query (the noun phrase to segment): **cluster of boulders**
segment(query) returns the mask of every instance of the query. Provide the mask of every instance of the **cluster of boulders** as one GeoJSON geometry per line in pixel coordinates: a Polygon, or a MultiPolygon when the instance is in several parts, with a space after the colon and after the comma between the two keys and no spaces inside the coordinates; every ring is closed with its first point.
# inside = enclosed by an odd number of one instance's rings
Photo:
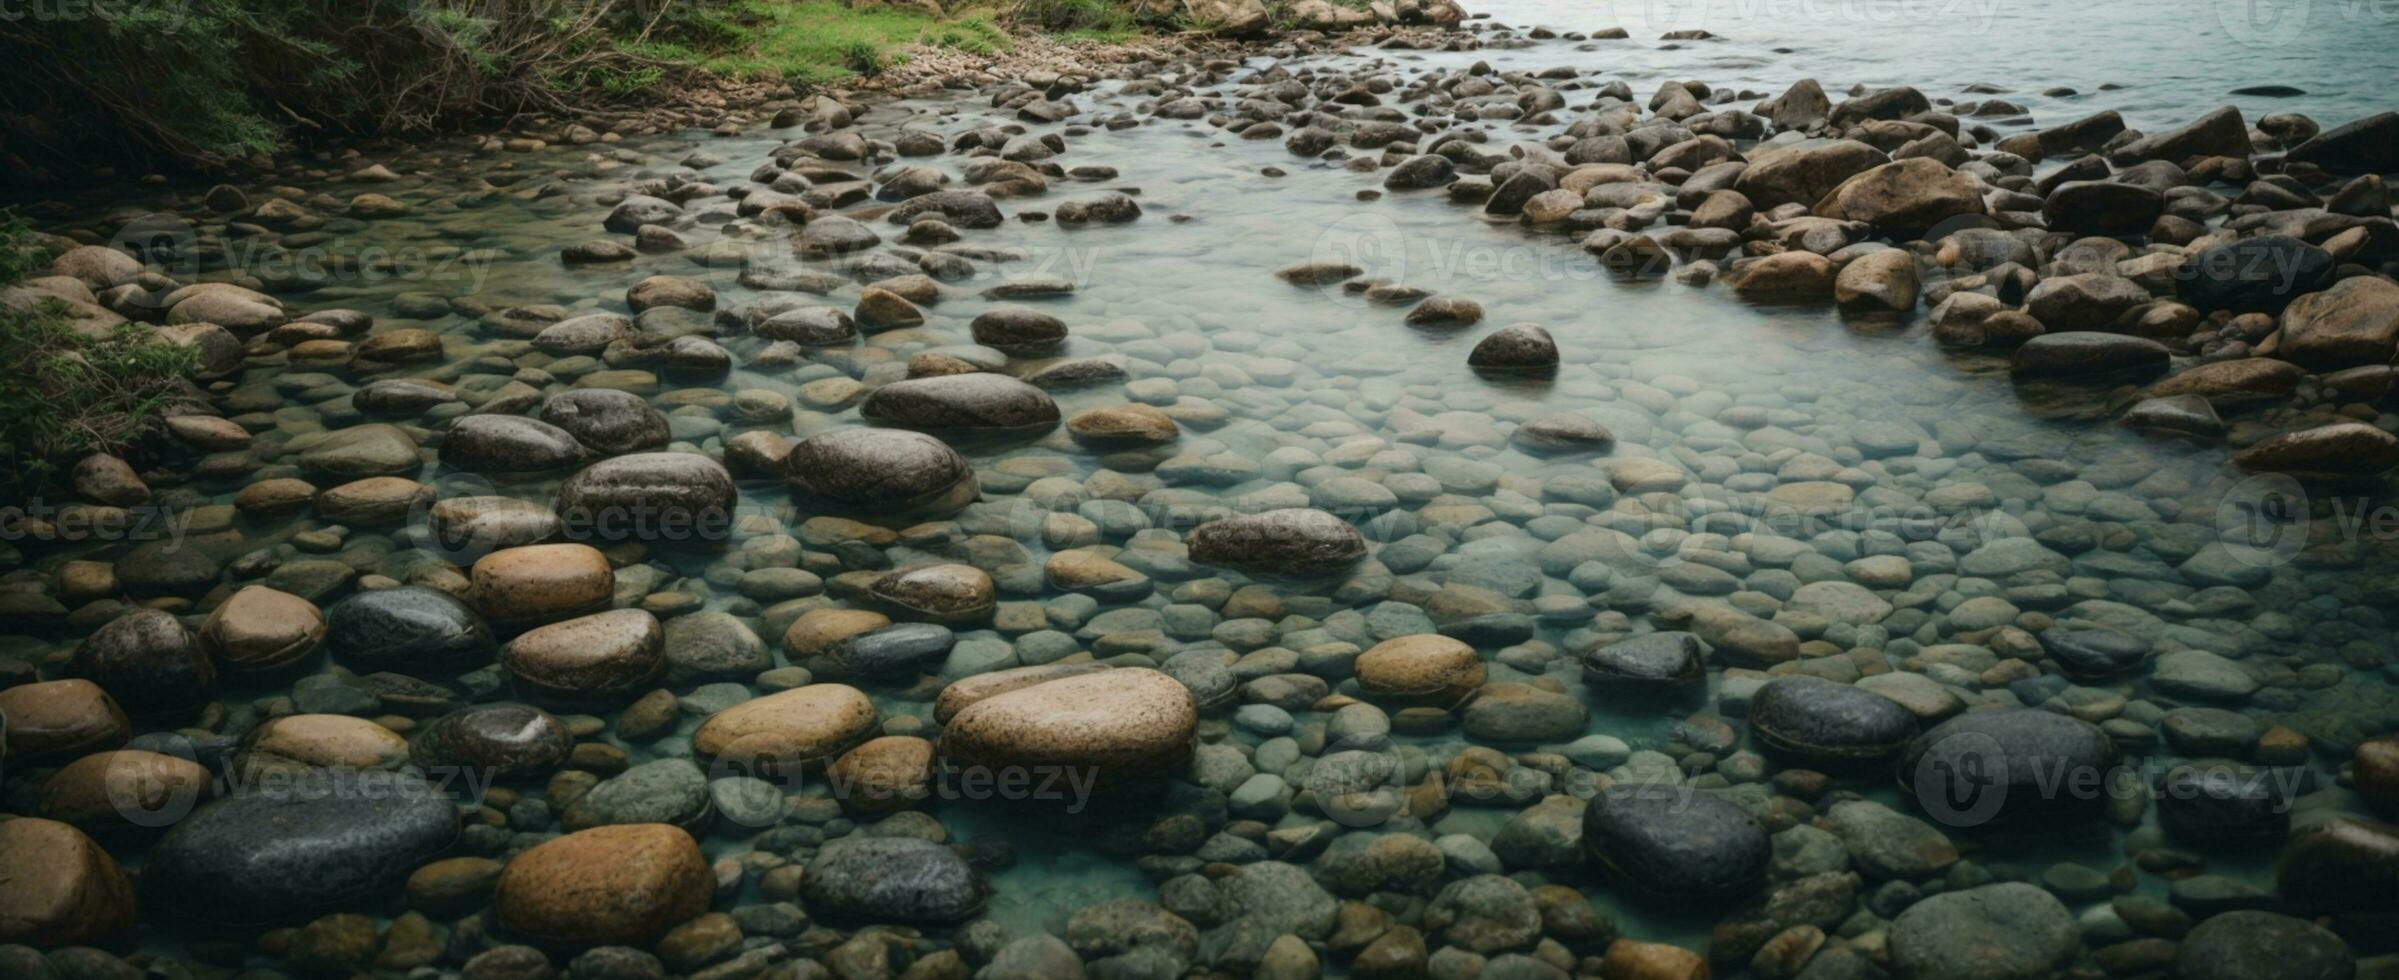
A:
{"type": "MultiPolygon", "coordinates": [[[[1938,343],[2007,355],[2018,378],[2136,386],[2121,413],[2126,424],[2189,437],[2220,438],[2250,416],[2268,433],[2289,433],[2240,457],[2249,470],[2344,479],[2376,475],[2399,464],[2399,440],[2348,417],[2384,398],[2399,340],[2399,287],[2387,270],[2399,243],[2383,173],[2398,169],[2399,114],[2385,113],[2328,130],[2301,114],[2278,113],[2249,124],[2229,106],[2175,129],[2142,133],[2112,110],[2005,137],[1986,120],[2020,121],[2024,113],[2004,100],[1936,101],[1915,88],[1859,89],[1837,102],[1813,79],[1773,97],[1672,80],[1643,98],[1622,81],[1595,81],[1576,71],[1504,72],[1478,65],[1400,75],[1264,71],[1209,108],[1216,124],[1247,139],[1282,138],[1293,154],[1381,172],[1391,192],[1439,191],[1488,218],[1515,219],[1534,232],[1571,235],[1606,268],[1624,277],[1724,283],[1735,295],[1761,303],[1826,302],[1857,318],[1915,317],[1920,305],[1938,343]],[[1545,127],[1546,139],[1487,143],[1465,124],[1481,118],[1545,127]]],[[[1546,333],[1525,341],[1495,335],[1474,353],[1477,366],[1545,366],[1557,357],[1546,333]]],[[[1395,290],[1354,265],[1320,263],[1283,270],[1286,280],[1377,294],[1395,290]]],[[[1446,322],[1455,299],[1419,295],[1408,322],[1446,322]]]]}

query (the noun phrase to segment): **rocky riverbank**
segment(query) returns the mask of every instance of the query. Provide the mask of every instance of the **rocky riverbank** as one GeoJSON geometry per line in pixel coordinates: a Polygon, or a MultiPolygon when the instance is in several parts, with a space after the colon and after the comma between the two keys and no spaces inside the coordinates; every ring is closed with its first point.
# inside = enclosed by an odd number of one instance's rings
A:
{"type": "Polygon", "coordinates": [[[2387,399],[2399,326],[2391,201],[2399,115],[2340,125],[2227,112],[2144,133],[2113,112],[2036,122],[1996,92],[1632,85],[1567,63],[1630,41],[1472,25],[1237,42],[1210,37],[921,62],[868,90],[536,124],[520,135],[407,147],[102,209],[53,208],[56,257],[19,292],[60,300],[87,327],[128,321],[199,350],[203,401],[135,457],[82,460],[68,502],[15,515],[0,608],[0,864],[0,972],[12,976],[448,975],[501,977],[1177,977],[2343,978],[2392,969],[2399,848],[2399,710],[2388,616],[2399,552],[2328,512],[2381,506],[2399,447],[2387,399]],[[1395,265],[1348,234],[1349,215],[1381,215],[1367,236],[1486,246],[1559,272],[1515,278],[1395,265]],[[1131,895],[1017,855],[1059,841],[1146,882],[1131,895]],[[1730,334],[1669,367],[1653,350],[1730,334]]]}

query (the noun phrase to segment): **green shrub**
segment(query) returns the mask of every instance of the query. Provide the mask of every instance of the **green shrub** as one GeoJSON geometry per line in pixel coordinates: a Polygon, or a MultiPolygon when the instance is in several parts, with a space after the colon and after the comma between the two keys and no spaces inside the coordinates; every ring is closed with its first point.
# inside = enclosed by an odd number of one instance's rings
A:
{"type": "MultiPolygon", "coordinates": [[[[0,303],[0,362],[12,366],[0,375],[0,431],[0,489],[18,497],[34,492],[76,459],[93,452],[122,453],[155,428],[187,391],[183,378],[194,366],[196,353],[190,348],[158,341],[148,326],[126,324],[96,336],[76,329],[51,305],[33,306],[0,303]]],[[[45,261],[30,244],[21,218],[0,211],[0,290],[13,285],[45,261]]]]}
{"type": "MultiPolygon", "coordinates": [[[[616,32],[650,28],[630,0],[115,0],[78,6],[81,16],[0,17],[0,55],[11,67],[11,84],[0,87],[0,114],[17,132],[0,131],[0,168],[28,170],[41,164],[37,151],[62,168],[123,155],[140,164],[161,157],[206,166],[285,149],[294,131],[352,134],[417,132],[472,119],[565,108],[574,102],[640,88],[659,71],[614,44],[616,32]]],[[[709,5],[698,0],[667,0],[665,10],[709,5]]]]}
{"type": "Polygon", "coordinates": [[[879,5],[849,6],[830,0],[717,0],[709,3],[678,5],[690,9],[623,44],[633,54],[659,61],[693,65],[728,78],[784,80],[799,84],[822,84],[853,76],[873,75],[896,60],[898,49],[919,43],[985,53],[1006,46],[1007,34],[981,13],[941,19],[915,10],[879,5]]]}
{"type": "Polygon", "coordinates": [[[1122,0],[1017,0],[1010,10],[1010,20],[1052,33],[1105,37],[1126,35],[1136,27],[1135,19],[1122,0]]]}

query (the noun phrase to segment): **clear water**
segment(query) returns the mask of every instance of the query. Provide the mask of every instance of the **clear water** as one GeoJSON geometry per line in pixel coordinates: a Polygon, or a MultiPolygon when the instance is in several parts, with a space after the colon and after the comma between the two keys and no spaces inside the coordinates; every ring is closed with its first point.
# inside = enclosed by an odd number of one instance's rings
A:
{"type": "MultiPolygon", "coordinates": [[[[736,371],[712,389],[766,389],[798,398],[802,384],[865,364],[869,380],[888,380],[913,351],[968,342],[967,321],[987,305],[971,292],[1006,274],[1066,275],[1080,286],[1072,297],[1040,302],[1076,330],[1066,355],[1128,354],[1139,378],[1173,378],[1185,406],[1222,409],[1221,424],[1189,426],[1157,485],[1197,490],[1242,507],[1322,478],[1270,454],[1295,447],[1369,479],[1432,471],[1456,482],[1416,522],[1482,524],[1421,576],[1440,583],[1468,557],[1530,560],[1545,540],[1471,508],[1541,498],[1543,480],[1603,473],[1610,460],[1660,456],[1714,487],[1684,494],[1695,511],[1728,498],[1726,479],[1775,472],[1763,455],[1790,444],[1858,468],[1896,502],[1964,482],[2015,490],[1972,524],[1984,541],[2086,516],[2130,537],[2088,554],[2070,586],[2086,612],[2270,667],[2283,681],[2244,710],[2338,742],[2399,723],[2386,618],[2393,549],[2367,546],[2357,567],[2285,563],[2251,591],[2259,606],[2223,615],[2194,610],[2163,541],[2214,540],[2219,502],[2239,485],[2222,446],[2145,438],[2108,422],[2128,392],[2015,386],[1998,359],[1936,348],[1920,321],[1850,323],[1828,308],[1751,307],[1709,287],[1611,280],[1570,240],[1488,221],[1429,192],[1359,199],[1380,177],[1291,156],[1277,140],[1247,142],[1201,123],[1153,119],[1132,130],[1077,133],[1061,164],[1114,166],[1119,177],[1003,205],[1028,210],[1105,188],[1136,188],[1145,216],[1131,225],[1072,229],[1014,221],[966,241],[1022,253],[931,308],[925,328],[877,335],[840,366],[736,371]],[[1377,275],[1480,302],[1486,322],[1457,331],[1411,329],[1399,309],[1281,283],[1270,270],[1322,258],[1359,258],[1377,275]],[[1466,369],[1466,351],[1491,328],[1526,321],[1555,333],[1566,363],[1553,380],[1492,380],[1466,369]],[[1512,426],[1558,412],[1586,412],[1613,428],[1620,444],[1606,456],[1534,457],[1506,443],[1512,426]],[[1877,462],[1858,457],[1858,434],[1886,422],[1921,436],[1920,450],[1877,462]],[[2065,461],[2076,479],[2027,480],[2028,461],[2065,461]],[[2308,666],[2337,669],[2337,684],[2291,680],[2308,666]]],[[[1811,74],[1837,93],[1852,84],[1908,83],[1956,99],[1967,82],[1994,82],[2044,124],[2116,107],[2137,125],[2172,125],[2229,100],[2249,113],[2301,109],[2329,122],[2375,110],[2395,64],[2387,31],[2313,31],[2275,44],[2209,14],[2215,4],[2120,3],[2099,14],[2057,3],[2018,3],[1965,16],[1907,14],[1908,4],[1857,3],[1854,16],[1778,16],[1775,5],[1572,4],[1501,0],[1484,7],[1499,22],[1583,31],[1623,23],[1635,39],[1442,53],[1368,52],[1289,65],[1344,70],[1369,65],[1402,80],[1483,60],[1507,70],[1569,65],[1645,88],[1669,77],[1772,92],[1811,74]],[[1652,40],[1660,27],[1706,27],[1729,40],[1661,45],[1652,40]],[[2229,88],[2273,82],[2308,90],[2291,98],[2227,97],[2229,88]]],[[[412,372],[447,378],[508,369],[472,361],[492,339],[466,316],[400,321],[398,299],[418,291],[488,303],[622,310],[623,289],[647,274],[680,274],[709,283],[727,308],[761,299],[728,269],[697,266],[689,255],[645,255],[626,266],[562,267],[558,248],[601,235],[602,199],[700,149],[722,160],[697,176],[735,187],[780,143],[763,131],[726,140],[692,135],[624,143],[639,165],[602,165],[591,147],[485,157],[448,142],[395,155],[396,185],[323,177],[304,186],[339,200],[370,189],[414,204],[416,217],[334,223],[308,247],[338,268],[387,254],[424,273],[398,277],[346,273],[284,297],[300,310],[346,306],[446,334],[447,361],[412,372]]],[[[1152,893],[1133,866],[1006,815],[955,805],[939,813],[954,838],[1001,834],[1017,841],[1023,860],[998,876],[992,913],[1017,930],[1060,927],[1065,912],[1099,899],[1152,893]]],[[[973,449],[993,508],[1012,508],[1026,474],[1089,476],[1102,462],[1055,434],[1031,443],[973,449]]],[[[260,367],[240,379],[287,395],[260,450],[326,427],[313,406],[347,391],[260,367]]],[[[126,218],[152,209],[197,215],[196,189],[124,190],[53,224],[110,236],[126,218]]],[[[861,119],[871,133],[917,124],[949,133],[1008,116],[972,100],[879,104],[861,119]]],[[[660,393],[684,447],[712,451],[745,426],[669,382],[660,393]]],[[[712,558],[660,552],[661,585],[708,595],[710,606],[754,614],[756,605],[706,581],[712,558]]],[[[2105,869],[2122,862],[2112,836],[2000,851],[2024,871],[2069,858],[2105,869]]],[[[1598,709],[1588,729],[1662,749],[1681,714],[1598,709]]],[[[241,525],[199,543],[224,559],[281,546],[316,521],[241,525]]],[[[1646,914],[1591,891],[1635,935],[1702,944],[1707,921],[1646,914]]],[[[1508,811],[1459,808],[1435,829],[1489,835],[1508,811]]],[[[1893,551],[1895,538],[1811,540],[1836,560],[1893,551]]],[[[799,411],[785,431],[798,435],[859,422],[853,411],[799,411]]],[[[1125,401],[1113,386],[1059,393],[1065,414],[1125,401]]],[[[744,486],[744,502],[796,524],[779,489],[744,486]]],[[[227,503],[246,479],[193,482],[188,502],[227,503]]],[[[438,470],[425,477],[446,494],[489,492],[489,482],[438,470]]],[[[555,478],[501,482],[500,491],[546,501],[555,478]]],[[[879,690],[887,713],[931,714],[930,704],[879,690]]],[[[1844,646],[1908,642],[1871,627],[1841,634],[1844,646]]],[[[2366,8],[2319,1],[2310,18],[2373,16],[2366,8]]],[[[1112,87],[1077,98],[1111,109],[1135,106],[1112,87]]],[[[1549,134],[1492,123],[1491,145],[1549,134]]],[[[1410,740],[1439,756],[1460,745],[1455,735],[1410,740]]],[[[2297,419],[2280,411],[2236,420],[2281,429],[2297,419]]],[[[1578,623],[1549,622],[1540,638],[1564,645],[1578,623]]],[[[232,272],[214,258],[175,272],[213,277],[232,272]]],[[[1608,611],[1640,629],[1653,613],[1633,606],[1608,611]]],[[[1539,595],[1580,595],[1567,581],[1545,578],[1539,595]]],[[[2226,866],[2268,885],[2266,868],[2246,862],[2226,866]]],[[[1018,538],[1037,565],[1047,550],[1030,532],[1018,538]]],[[[2320,753],[2312,768],[2328,785],[2338,763],[2320,753]]],[[[346,547],[373,550],[380,536],[359,529],[346,547]]],[[[1578,691],[1571,656],[1549,668],[1578,691]]],[[[711,849],[738,854],[743,839],[725,834],[711,849]]],[[[1494,681],[1524,676],[1494,661],[1494,681]]],[[[737,360],[760,345],[732,338],[737,360]]],[[[688,752],[672,738],[647,752],[688,752]]]]}
{"type": "Polygon", "coordinates": [[[1643,90],[1641,79],[1693,79],[1778,92],[1796,78],[1813,76],[1835,95],[1853,86],[1915,85],[1933,98],[1999,98],[2027,106],[2046,125],[2113,108],[2135,126],[2176,125],[2220,105],[2236,105],[2250,121],[2275,110],[2306,112],[2327,125],[2391,108],[2387,88],[2376,81],[2398,70],[2399,6],[2375,0],[2115,0],[2099,4],[2041,0],[1493,0],[1471,7],[1506,25],[1588,32],[1623,26],[1631,40],[1592,42],[1572,59],[1541,60],[1603,70],[1643,90]],[[1669,30],[1705,29],[1723,39],[1662,44],[1655,39],[1669,30]],[[2305,94],[2275,97],[2231,95],[2233,89],[2267,85],[2293,86],[2305,94]],[[1975,82],[1998,88],[1997,95],[1965,95],[1957,90],[1975,82]],[[2042,93],[2062,86],[2077,95],[2052,97],[2042,93]]]}

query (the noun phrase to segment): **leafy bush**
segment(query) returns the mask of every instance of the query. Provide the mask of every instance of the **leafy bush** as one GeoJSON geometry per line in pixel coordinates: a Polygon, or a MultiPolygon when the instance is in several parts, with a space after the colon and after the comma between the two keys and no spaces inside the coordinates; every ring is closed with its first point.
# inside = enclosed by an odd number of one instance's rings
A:
{"type": "Polygon", "coordinates": [[[650,26],[625,0],[116,0],[73,7],[79,14],[0,18],[0,55],[11,67],[12,83],[0,89],[0,166],[25,172],[46,160],[82,161],[129,153],[210,165],[285,149],[293,130],[349,134],[414,132],[476,118],[566,108],[568,98],[625,89],[646,67],[613,42],[613,32],[650,26]]]}
{"type": "Polygon", "coordinates": [[[1017,0],[1009,11],[1012,20],[1047,32],[1088,36],[1120,36],[1133,30],[1137,22],[1122,0],[1017,0]]]}
{"type": "MultiPolygon", "coordinates": [[[[158,341],[147,326],[125,324],[97,337],[78,330],[47,304],[0,303],[0,362],[12,366],[0,375],[0,438],[0,489],[22,496],[56,477],[62,467],[91,452],[123,452],[155,427],[187,390],[182,378],[193,368],[197,354],[190,348],[158,341]]],[[[22,219],[0,211],[0,291],[14,285],[45,259],[30,243],[22,219]]]]}

